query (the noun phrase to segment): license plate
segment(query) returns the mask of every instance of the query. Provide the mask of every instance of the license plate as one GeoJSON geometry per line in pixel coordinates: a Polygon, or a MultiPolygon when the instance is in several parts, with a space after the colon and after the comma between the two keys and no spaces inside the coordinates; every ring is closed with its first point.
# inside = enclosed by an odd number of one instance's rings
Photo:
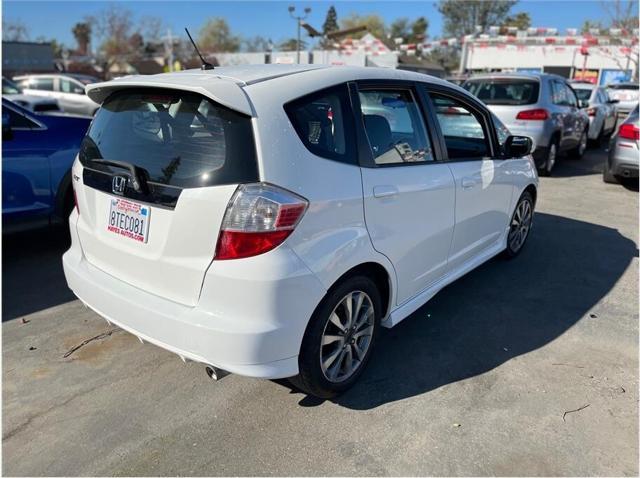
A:
{"type": "Polygon", "coordinates": [[[148,238],[150,211],[149,207],[124,199],[114,198],[110,200],[110,209],[107,224],[107,230],[142,243],[147,243],[148,238]]]}

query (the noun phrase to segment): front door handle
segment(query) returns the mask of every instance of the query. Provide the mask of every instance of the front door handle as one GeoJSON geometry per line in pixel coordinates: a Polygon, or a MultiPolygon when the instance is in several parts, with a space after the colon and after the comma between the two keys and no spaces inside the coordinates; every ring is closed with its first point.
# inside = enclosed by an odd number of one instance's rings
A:
{"type": "Polygon", "coordinates": [[[373,193],[374,197],[379,198],[391,197],[397,195],[399,191],[398,191],[397,187],[390,185],[381,185],[373,187],[373,193]]]}
{"type": "Polygon", "coordinates": [[[476,181],[470,178],[463,178],[462,181],[462,188],[464,189],[468,189],[472,188],[476,185],[476,181]]]}

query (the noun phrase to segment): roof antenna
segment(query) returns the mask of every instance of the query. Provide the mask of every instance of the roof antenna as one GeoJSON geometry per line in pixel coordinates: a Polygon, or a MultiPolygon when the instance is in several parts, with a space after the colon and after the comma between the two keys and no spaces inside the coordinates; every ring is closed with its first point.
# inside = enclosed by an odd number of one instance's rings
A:
{"type": "Polygon", "coordinates": [[[214,67],[211,63],[207,62],[201,54],[196,44],[190,34],[187,28],[185,26],[185,30],[194,48],[200,59],[202,64],[201,67],[202,70],[210,70],[214,69],[214,67]]]}

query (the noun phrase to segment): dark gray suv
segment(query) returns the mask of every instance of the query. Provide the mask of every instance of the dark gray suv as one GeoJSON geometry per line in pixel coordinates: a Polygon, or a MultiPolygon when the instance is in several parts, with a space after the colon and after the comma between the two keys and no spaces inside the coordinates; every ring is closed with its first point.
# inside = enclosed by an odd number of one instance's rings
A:
{"type": "Polygon", "coordinates": [[[566,153],[577,159],[581,158],[587,147],[589,120],[587,113],[579,107],[578,99],[574,91],[564,78],[549,74],[509,74],[497,73],[488,75],[476,76],[466,81],[463,86],[487,105],[492,112],[504,123],[512,134],[528,136],[533,140],[534,147],[533,156],[540,175],[550,175],[559,153],[566,153]]]}

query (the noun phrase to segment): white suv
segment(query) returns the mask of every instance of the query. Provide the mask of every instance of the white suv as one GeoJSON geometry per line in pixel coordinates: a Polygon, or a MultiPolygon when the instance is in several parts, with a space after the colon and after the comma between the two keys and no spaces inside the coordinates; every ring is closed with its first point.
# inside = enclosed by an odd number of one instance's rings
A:
{"type": "Polygon", "coordinates": [[[531,226],[538,183],[529,138],[508,135],[483,104],[458,86],[421,74],[374,68],[268,65],[131,77],[87,86],[88,97],[102,104],[85,138],[72,170],[77,207],[70,216],[72,246],[62,259],[69,286],[83,302],[112,323],[187,360],[205,363],[209,372],[224,371],[267,379],[289,377],[307,393],[331,398],[354,384],[368,360],[381,327],[392,327],[419,308],[444,286],[501,252],[513,257],[521,251],[531,226]]]}

